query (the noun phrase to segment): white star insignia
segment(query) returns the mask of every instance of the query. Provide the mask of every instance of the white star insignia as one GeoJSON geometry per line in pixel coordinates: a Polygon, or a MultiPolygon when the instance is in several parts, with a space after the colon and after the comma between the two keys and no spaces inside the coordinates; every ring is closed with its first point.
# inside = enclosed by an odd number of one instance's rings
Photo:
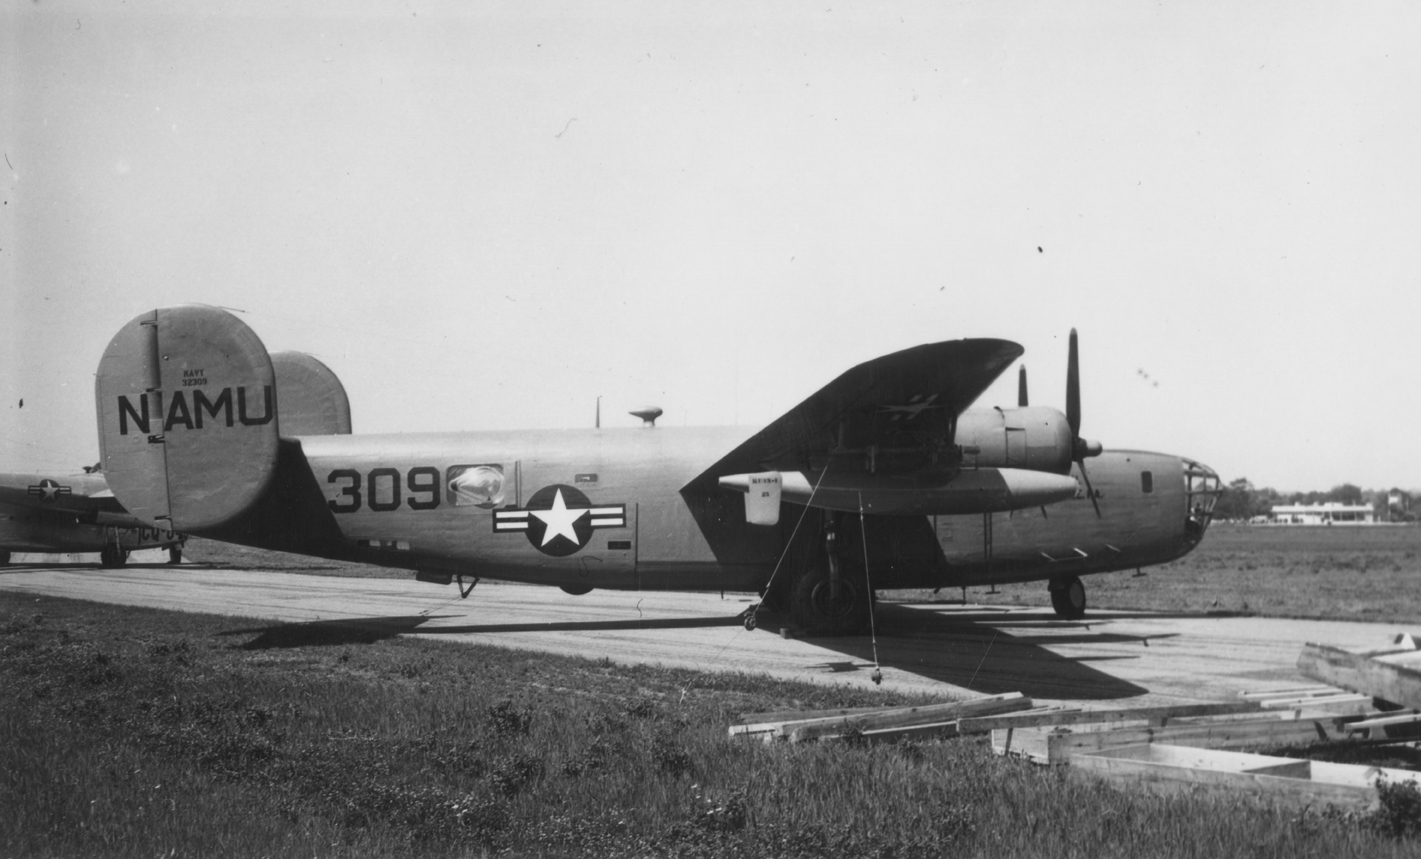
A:
{"type": "Polygon", "coordinates": [[[917,417],[924,411],[944,407],[935,402],[938,398],[937,393],[926,397],[920,394],[911,398],[907,405],[882,405],[879,411],[892,415],[895,420],[911,420],[917,417]]]}
{"type": "Polygon", "coordinates": [[[545,546],[557,536],[562,535],[575,544],[581,544],[573,525],[589,511],[585,508],[579,509],[570,509],[566,507],[561,490],[558,488],[551,508],[547,510],[529,510],[530,514],[545,523],[546,529],[541,545],[545,546]]]}

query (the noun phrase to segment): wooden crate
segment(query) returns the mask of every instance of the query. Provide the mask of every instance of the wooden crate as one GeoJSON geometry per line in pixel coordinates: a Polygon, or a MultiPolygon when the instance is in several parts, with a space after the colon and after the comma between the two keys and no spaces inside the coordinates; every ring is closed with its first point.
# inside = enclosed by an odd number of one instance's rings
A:
{"type": "Polygon", "coordinates": [[[1376,781],[1381,776],[1392,782],[1418,780],[1418,774],[1410,771],[1292,759],[1158,743],[1151,743],[1077,755],[1071,760],[1075,771],[1090,773],[1115,781],[1125,781],[1167,790],[1190,786],[1252,792],[1296,804],[1327,803],[1346,807],[1367,808],[1377,802],[1376,781]]]}
{"type": "Polygon", "coordinates": [[[1161,743],[1203,748],[1236,749],[1263,746],[1307,743],[1339,736],[1339,720],[1331,713],[1317,713],[1304,718],[1281,717],[1277,715],[1173,720],[1163,726],[1135,723],[1112,722],[1064,726],[993,730],[993,749],[999,754],[1015,754],[1036,762],[1053,765],[1071,763],[1073,756],[1144,744],[1161,743]]]}

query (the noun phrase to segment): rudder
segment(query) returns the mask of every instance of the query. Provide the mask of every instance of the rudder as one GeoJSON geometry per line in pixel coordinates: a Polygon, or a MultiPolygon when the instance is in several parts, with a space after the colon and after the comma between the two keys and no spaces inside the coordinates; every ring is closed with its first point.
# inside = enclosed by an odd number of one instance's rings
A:
{"type": "Polygon", "coordinates": [[[281,434],[287,437],[322,435],[350,435],[351,420],[348,396],[340,380],[332,370],[312,355],[296,351],[278,351],[270,355],[276,379],[281,434]]]}
{"type": "Polygon", "coordinates": [[[279,440],[275,371],[263,343],[247,325],[227,311],[208,306],[188,305],[146,312],[125,325],[111,341],[100,362],[96,383],[100,447],[109,488],[130,512],[148,523],[196,533],[226,523],[252,505],[269,483],[277,463],[279,440]]]}

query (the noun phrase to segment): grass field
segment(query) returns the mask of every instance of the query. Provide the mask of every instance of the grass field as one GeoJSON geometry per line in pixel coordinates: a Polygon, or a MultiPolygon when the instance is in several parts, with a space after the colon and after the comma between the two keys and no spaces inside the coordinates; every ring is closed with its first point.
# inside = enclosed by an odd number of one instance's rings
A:
{"type": "Polygon", "coordinates": [[[1233,794],[1157,797],[994,757],[978,739],[863,747],[840,743],[799,746],[731,742],[724,731],[733,714],[746,711],[901,703],[902,697],[732,675],[705,675],[419,640],[392,639],[369,645],[255,649],[250,635],[231,635],[250,620],[170,613],[4,593],[0,606],[0,856],[486,856],[1092,856],[1415,856],[1421,847],[1408,814],[1346,816],[1323,809],[1284,810],[1233,794]]]}

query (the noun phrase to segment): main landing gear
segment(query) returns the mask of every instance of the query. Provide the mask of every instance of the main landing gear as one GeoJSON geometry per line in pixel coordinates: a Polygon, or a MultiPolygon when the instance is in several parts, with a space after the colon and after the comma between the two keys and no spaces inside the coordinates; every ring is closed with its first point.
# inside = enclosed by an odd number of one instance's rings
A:
{"type": "Polygon", "coordinates": [[[107,568],[117,568],[125,565],[128,557],[128,551],[121,546],[116,544],[105,545],[101,550],[100,555],[101,565],[107,568]]]}
{"type": "Polygon", "coordinates": [[[1065,576],[1051,579],[1049,589],[1053,608],[1059,616],[1069,619],[1077,619],[1085,615],[1087,602],[1084,585],[1077,576],[1065,576]]]}
{"type": "Polygon", "coordinates": [[[866,633],[870,628],[873,596],[862,561],[854,556],[862,549],[840,546],[835,513],[826,515],[821,544],[811,552],[811,558],[795,581],[790,596],[790,611],[792,623],[807,635],[850,635],[866,633]]]}
{"type": "Polygon", "coordinates": [[[182,557],[182,544],[175,544],[169,547],[169,559],[168,563],[171,565],[177,565],[181,563],[182,557]]]}

